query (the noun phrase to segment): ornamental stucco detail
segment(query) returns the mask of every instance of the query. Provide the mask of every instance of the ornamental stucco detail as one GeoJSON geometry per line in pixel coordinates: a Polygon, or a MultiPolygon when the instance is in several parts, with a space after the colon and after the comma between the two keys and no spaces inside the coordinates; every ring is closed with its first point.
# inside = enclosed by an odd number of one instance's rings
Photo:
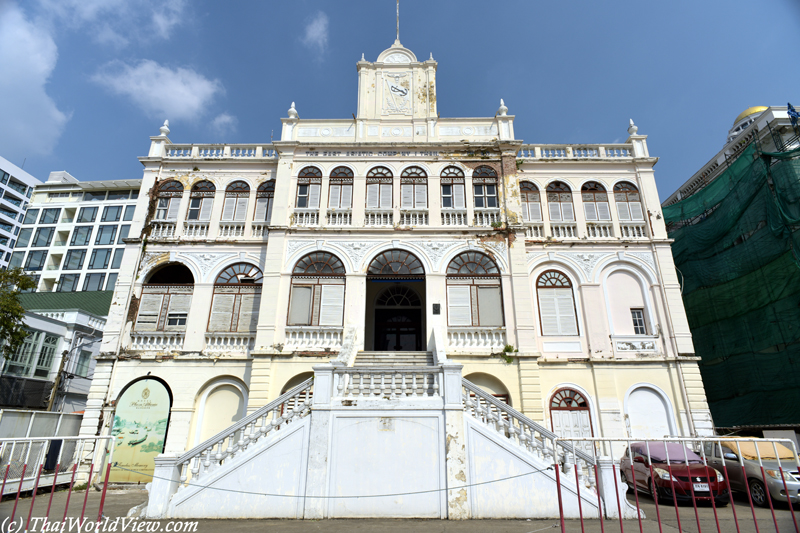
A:
{"type": "Polygon", "coordinates": [[[537,261],[540,258],[547,255],[546,252],[527,252],[526,255],[526,261],[528,265],[530,265],[537,261]]]}
{"type": "Polygon", "coordinates": [[[449,251],[462,244],[457,241],[424,241],[415,244],[422,248],[436,270],[439,271],[442,269],[441,262],[442,258],[449,253],[449,251]]]}
{"type": "Polygon", "coordinates": [[[488,241],[486,242],[482,242],[481,244],[493,252],[501,257],[503,261],[507,262],[507,246],[505,241],[488,241]]]}
{"type": "Polygon", "coordinates": [[[559,254],[572,260],[579,265],[585,274],[587,279],[591,280],[594,268],[602,258],[612,254],[588,253],[565,253],[567,252],[559,254]]]}
{"type": "Polygon", "coordinates": [[[645,263],[655,270],[655,264],[653,255],[649,252],[627,252],[626,255],[636,258],[645,263]]]}
{"type": "Polygon", "coordinates": [[[204,253],[200,252],[196,253],[186,252],[178,253],[178,257],[184,257],[190,260],[199,268],[203,278],[205,278],[212,270],[216,265],[223,261],[237,256],[239,253],[204,253]]]}
{"type": "Polygon", "coordinates": [[[651,352],[656,350],[655,341],[616,341],[616,347],[617,351],[651,352]]]}
{"type": "Polygon", "coordinates": [[[286,245],[286,255],[287,259],[292,257],[299,250],[305,247],[312,245],[315,241],[305,240],[289,240],[286,245]]]}
{"type": "Polygon", "coordinates": [[[335,246],[342,249],[350,260],[355,270],[359,272],[361,263],[368,250],[374,247],[376,243],[372,242],[358,241],[349,241],[341,242],[338,241],[329,243],[335,246]]]}

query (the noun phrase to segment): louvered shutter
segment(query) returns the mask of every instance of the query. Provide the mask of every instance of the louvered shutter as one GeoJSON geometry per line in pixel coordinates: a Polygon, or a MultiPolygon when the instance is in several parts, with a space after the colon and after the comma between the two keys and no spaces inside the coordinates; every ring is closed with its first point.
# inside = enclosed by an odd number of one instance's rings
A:
{"type": "MultiPolygon", "coordinates": [[[[171,294],[167,314],[178,313],[188,314],[191,306],[192,295],[188,294],[171,294]]],[[[164,329],[170,331],[183,331],[186,329],[186,325],[175,325],[171,326],[165,321],[164,329]]]]}
{"type": "Polygon", "coordinates": [[[528,204],[529,215],[530,217],[530,221],[535,222],[541,222],[542,220],[541,206],[539,202],[533,202],[528,204]]]}
{"type": "Polygon", "coordinates": [[[267,216],[268,198],[257,198],[254,216],[254,221],[262,222],[267,220],[267,216]]]}
{"type": "Polygon", "coordinates": [[[139,308],[135,330],[140,331],[156,331],[164,294],[143,294],[140,301],[139,308]]]}
{"type": "Polygon", "coordinates": [[[271,224],[271,220],[272,210],[274,202],[274,198],[268,198],[267,201],[268,206],[267,209],[266,222],[271,224]]]}
{"type": "Polygon", "coordinates": [[[465,188],[464,184],[453,184],[453,191],[454,207],[458,209],[465,209],[465,188]]]}
{"type": "Polygon", "coordinates": [[[542,335],[559,335],[560,333],[555,291],[558,289],[546,288],[540,288],[538,291],[542,330],[542,335]]]}
{"type": "Polygon", "coordinates": [[[167,220],[177,220],[179,212],[181,198],[171,198],[169,201],[169,205],[167,213],[167,220]]]}
{"type": "Polygon", "coordinates": [[[470,292],[470,287],[467,286],[463,287],[447,286],[448,306],[448,323],[452,326],[472,326],[470,292]]]}
{"type": "Polygon", "coordinates": [[[598,215],[598,219],[601,221],[609,221],[611,220],[609,204],[606,202],[599,202],[595,205],[597,205],[598,215]]]}
{"type": "Polygon", "coordinates": [[[548,203],[549,211],[549,215],[550,221],[558,222],[562,221],[560,205],[558,202],[548,203]]]}
{"type": "Polygon", "coordinates": [[[523,194],[522,197],[522,214],[523,222],[528,222],[530,221],[529,210],[529,204],[526,200],[527,195],[523,194]]]}
{"type": "Polygon", "coordinates": [[[388,209],[392,208],[392,184],[380,184],[380,209],[388,209]]]}
{"type": "Polygon", "coordinates": [[[341,195],[340,204],[341,208],[348,209],[352,207],[352,185],[342,185],[341,190],[341,195]]]}
{"type": "Polygon", "coordinates": [[[478,302],[480,326],[503,326],[503,317],[500,287],[478,287],[478,302]]]}
{"type": "Polygon", "coordinates": [[[578,335],[577,322],[575,314],[575,309],[572,291],[569,287],[554,289],[558,315],[560,335],[578,335]]]}
{"type": "Polygon", "coordinates": [[[330,196],[329,201],[329,208],[340,208],[341,186],[339,185],[331,185],[329,192],[330,196]]]}
{"type": "Polygon", "coordinates": [[[630,212],[629,207],[627,202],[618,202],[617,204],[618,212],[618,216],[620,221],[630,221],[630,212]]]}
{"type": "Polygon", "coordinates": [[[630,202],[629,205],[630,205],[631,219],[633,221],[644,221],[643,215],[643,211],[642,206],[640,202],[630,202]]]}
{"type": "Polygon", "coordinates": [[[222,221],[232,221],[235,213],[236,203],[237,198],[225,198],[224,207],[223,205],[222,221]]]}
{"type": "Polygon", "coordinates": [[[597,221],[597,212],[596,205],[592,202],[587,202],[582,205],[584,205],[585,217],[586,221],[597,221]]]}
{"type": "Polygon", "coordinates": [[[248,197],[241,197],[236,199],[236,209],[234,219],[236,221],[245,221],[248,203],[248,197]]]}
{"type": "Polygon", "coordinates": [[[416,184],[415,187],[415,207],[418,209],[422,209],[427,208],[427,184],[416,184]]]}
{"type": "Polygon", "coordinates": [[[573,205],[570,203],[561,203],[561,208],[563,219],[563,221],[568,222],[574,221],[576,219],[574,218],[573,205]]]}
{"type": "Polygon", "coordinates": [[[367,209],[375,209],[379,207],[379,184],[367,184],[367,209]]]}
{"type": "Polygon", "coordinates": [[[322,294],[321,299],[319,326],[341,326],[342,322],[344,301],[344,285],[321,285],[322,294]]]}
{"type": "Polygon", "coordinates": [[[320,204],[320,192],[321,186],[318,184],[311,184],[309,187],[309,208],[319,208],[320,204]]]}
{"type": "Polygon", "coordinates": [[[289,314],[289,325],[310,325],[312,287],[294,285],[291,291],[291,300],[289,314]]]}
{"type": "Polygon", "coordinates": [[[257,327],[261,295],[259,292],[255,294],[243,294],[241,297],[237,329],[238,332],[254,332],[257,327]]]}
{"type": "Polygon", "coordinates": [[[233,312],[235,294],[215,294],[213,298],[209,320],[208,331],[215,332],[226,332],[231,330],[231,323],[233,312]]]}
{"type": "Polygon", "coordinates": [[[199,215],[199,220],[206,221],[210,220],[213,203],[213,198],[205,198],[201,200],[201,205],[199,215]]]}
{"type": "MultiPolygon", "coordinates": [[[[414,201],[413,197],[414,193],[414,184],[401,184],[401,208],[414,208],[414,201]]],[[[382,200],[382,206],[384,208],[382,200]]]]}

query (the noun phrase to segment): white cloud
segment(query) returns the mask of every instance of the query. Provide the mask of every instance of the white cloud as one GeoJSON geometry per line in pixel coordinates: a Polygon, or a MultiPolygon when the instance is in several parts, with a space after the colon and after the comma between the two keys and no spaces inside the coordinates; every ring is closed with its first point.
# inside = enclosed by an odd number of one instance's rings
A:
{"type": "Polygon", "coordinates": [[[221,135],[224,135],[232,133],[236,130],[238,123],[238,119],[235,117],[227,113],[223,113],[212,119],[211,126],[212,130],[221,135]]]}
{"type": "Polygon", "coordinates": [[[57,47],[49,33],[33,25],[16,5],[10,2],[0,1],[0,81],[0,101],[3,109],[0,132],[0,145],[4,156],[12,160],[34,155],[46,155],[50,153],[59,139],[70,115],[58,109],[56,104],[46,91],[46,84],[54,69],[58,55],[57,47]]]}
{"type": "Polygon", "coordinates": [[[204,115],[210,104],[218,94],[224,93],[224,88],[219,80],[211,80],[189,68],[180,68],[171,69],[151,60],[143,60],[132,66],[116,59],[103,67],[91,78],[96,82],[104,86],[115,93],[129,98],[150,117],[160,120],[164,119],[193,121],[204,115]]]}
{"type": "Polygon", "coordinates": [[[325,12],[319,11],[314,16],[308,23],[305,28],[303,36],[300,41],[307,47],[322,53],[326,50],[328,42],[328,32],[329,20],[325,12]]]}

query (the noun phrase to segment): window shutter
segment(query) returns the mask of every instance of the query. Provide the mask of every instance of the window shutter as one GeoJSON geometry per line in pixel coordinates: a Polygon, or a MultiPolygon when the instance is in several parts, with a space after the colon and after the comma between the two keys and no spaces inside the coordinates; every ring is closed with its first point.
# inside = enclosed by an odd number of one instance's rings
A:
{"type": "Polygon", "coordinates": [[[640,202],[630,202],[629,205],[630,205],[631,219],[633,221],[644,221],[643,215],[643,211],[642,206],[640,202]]]}
{"type": "Polygon", "coordinates": [[[236,199],[236,210],[234,220],[237,221],[246,221],[246,215],[248,203],[248,197],[240,198],[242,197],[236,199]]]}
{"type": "Polygon", "coordinates": [[[559,222],[562,220],[561,216],[560,203],[556,202],[548,203],[549,211],[549,217],[551,221],[559,222]]]}
{"type": "Polygon", "coordinates": [[[541,206],[539,202],[528,203],[530,221],[535,222],[541,222],[542,220],[541,206]]]}
{"type": "Polygon", "coordinates": [[[341,208],[348,209],[352,207],[352,185],[342,185],[341,190],[341,197],[340,204],[341,208]]]}
{"type": "Polygon", "coordinates": [[[596,206],[594,202],[587,202],[582,205],[584,205],[585,217],[586,221],[598,221],[596,206]]]}
{"type": "Polygon", "coordinates": [[[501,295],[501,291],[500,287],[479,287],[478,292],[479,314],[480,326],[504,326],[501,295]]]}
{"type": "Polygon", "coordinates": [[[554,290],[558,316],[560,335],[578,335],[577,322],[575,314],[575,309],[572,291],[570,288],[559,288],[554,290]]]}
{"type": "Polygon", "coordinates": [[[557,313],[556,296],[555,291],[559,289],[545,288],[540,288],[538,291],[542,330],[542,335],[560,335],[559,322],[557,313]]]}
{"type": "Polygon", "coordinates": [[[630,212],[629,207],[627,202],[619,202],[617,204],[619,220],[622,221],[630,221],[630,212]]]}
{"type": "Polygon", "coordinates": [[[261,295],[259,292],[255,294],[245,294],[241,295],[240,307],[237,328],[237,332],[254,332],[257,327],[261,295]]]}
{"type": "Polygon", "coordinates": [[[573,205],[570,203],[561,203],[561,208],[563,217],[563,221],[568,222],[574,221],[576,219],[574,218],[573,205]]]}
{"type": "Polygon", "coordinates": [[[528,222],[530,221],[529,210],[528,206],[529,206],[528,202],[525,201],[524,196],[526,195],[521,195],[523,196],[522,207],[522,214],[523,222],[528,222]]]}
{"type": "Polygon", "coordinates": [[[291,290],[291,300],[289,314],[289,325],[310,325],[311,311],[311,307],[312,287],[306,286],[300,286],[294,285],[291,290]]]}
{"type": "Polygon", "coordinates": [[[271,224],[271,220],[272,210],[274,202],[274,198],[266,198],[268,206],[267,209],[266,222],[271,224]]]}
{"type": "Polygon", "coordinates": [[[379,194],[379,184],[367,184],[367,209],[374,209],[378,208],[379,204],[378,198],[379,194]]]}
{"type": "Polygon", "coordinates": [[[415,187],[415,208],[420,209],[427,208],[427,184],[416,184],[415,187]]]}
{"type": "Polygon", "coordinates": [[[388,209],[392,208],[392,184],[380,184],[380,208],[384,209],[388,209]]]}
{"type": "Polygon", "coordinates": [[[598,202],[597,204],[598,216],[599,220],[604,221],[609,221],[611,220],[609,204],[605,202],[598,202]]]}
{"type": "Polygon", "coordinates": [[[206,221],[210,220],[213,203],[213,198],[205,198],[201,200],[201,205],[199,215],[199,220],[206,221]]]}
{"type": "Polygon", "coordinates": [[[330,189],[329,208],[340,208],[341,187],[340,185],[331,185],[330,189]]]}
{"type": "Polygon", "coordinates": [[[448,308],[448,323],[452,326],[472,326],[470,298],[470,286],[459,287],[447,286],[448,308]]]}
{"type": "Polygon", "coordinates": [[[163,294],[143,294],[140,301],[138,315],[135,330],[140,331],[156,331],[163,297],[163,294]]]}
{"type": "Polygon", "coordinates": [[[223,221],[232,221],[234,216],[236,204],[236,198],[225,198],[223,209],[222,218],[223,221]]]}
{"type": "Polygon", "coordinates": [[[464,184],[454,184],[453,189],[454,207],[458,209],[465,209],[465,191],[464,184]]]}
{"type": "Polygon", "coordinates": [[[311,184],[309,187],[309,208],[319,208],[320,204],[320,194],[321,184],[311,184]]]}
{"type": "Polygon", "coordinates": [[[179,211],[180,203],[181,198],[171,198],[169,201],[169,205],[167,213],[167,220],[177,220],[179,211]]]}
{"type": "Polygon", "coordinates": [[[231,330],[231,322],[233,311],[235,294],[215,294],[213,298],[208,328],[208,331],[215,332],[226,332],[231,330]]]}
{"type": "Polygon", "coordinates": [[[188,313],[191,307],[192,294],[172,294],[170,300],[168,309],[168,313],[188,313]]]}
{"type": "Polygon", "coordinates": [[[344,285],[321,285],[322,293],[319,326],[338,326],[342,325],[344,298],[344,285]]]}
{"type": "MultiPolygon", "coordinates": [[[[413,197],[414,189],[414,184],[401,184],[401,208],[414,208],[414,201],[413,197]]],[[[383,201],[382,206],[383,208],[383,201]]]]}
{"type": "Polygon", "coordinates": [[[254,216],[254,221],[262,222],[267,220],[267,206],[269,199],[267,198],[257,198],[254,216]]]}

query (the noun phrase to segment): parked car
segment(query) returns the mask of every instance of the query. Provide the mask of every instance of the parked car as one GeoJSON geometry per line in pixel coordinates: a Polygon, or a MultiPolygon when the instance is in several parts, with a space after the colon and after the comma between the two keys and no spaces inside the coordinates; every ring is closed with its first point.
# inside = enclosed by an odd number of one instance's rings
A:
{"type": "Polygon", "coordinates": [[[750,492],[750,497],[755,505],[765,507],[769,505],[767,490],[774,501],[787,502],[786,490],[788,489],[788,500],[794,503],[800,502],[800,474],[798,467],[799,458],[795,456],[792,450],[780,444],[766,441],[760,442],[735,442],[722,440],[722,446],[710,442],[704,443],[704,449],[709,465],[721,471],[726,468],[732,491],[750,492]],[[783,473],[783,480],[780,474],[778,459],[783,473]],[[765,477],[767,484],[766,490],[763,481],[765,477]],[[758,462],[759,454],[761,458],[761,466],[758,462]],[[723,468],[723,457],[724,453],[725,468],[723,468]],[[764,476],[760,469],[763,464],[764,476]],[[745,485],[745,471],[747,480],[745,485]]]}
{"type": "Polygon", "coordinates": [[[710,502],[713,496],[716,506],[723,506],[730,502],[723,474],[709,465],[705,466],[701,457],[681,443],[674,442],[668,443],[652,441],[632,443],[620,462],[621,480],[636,490],[647,492],[660,502],[673,502],[673,488],[675,500],[679,502],[691,502],[693,494],[696,501],[710,502]]]}

